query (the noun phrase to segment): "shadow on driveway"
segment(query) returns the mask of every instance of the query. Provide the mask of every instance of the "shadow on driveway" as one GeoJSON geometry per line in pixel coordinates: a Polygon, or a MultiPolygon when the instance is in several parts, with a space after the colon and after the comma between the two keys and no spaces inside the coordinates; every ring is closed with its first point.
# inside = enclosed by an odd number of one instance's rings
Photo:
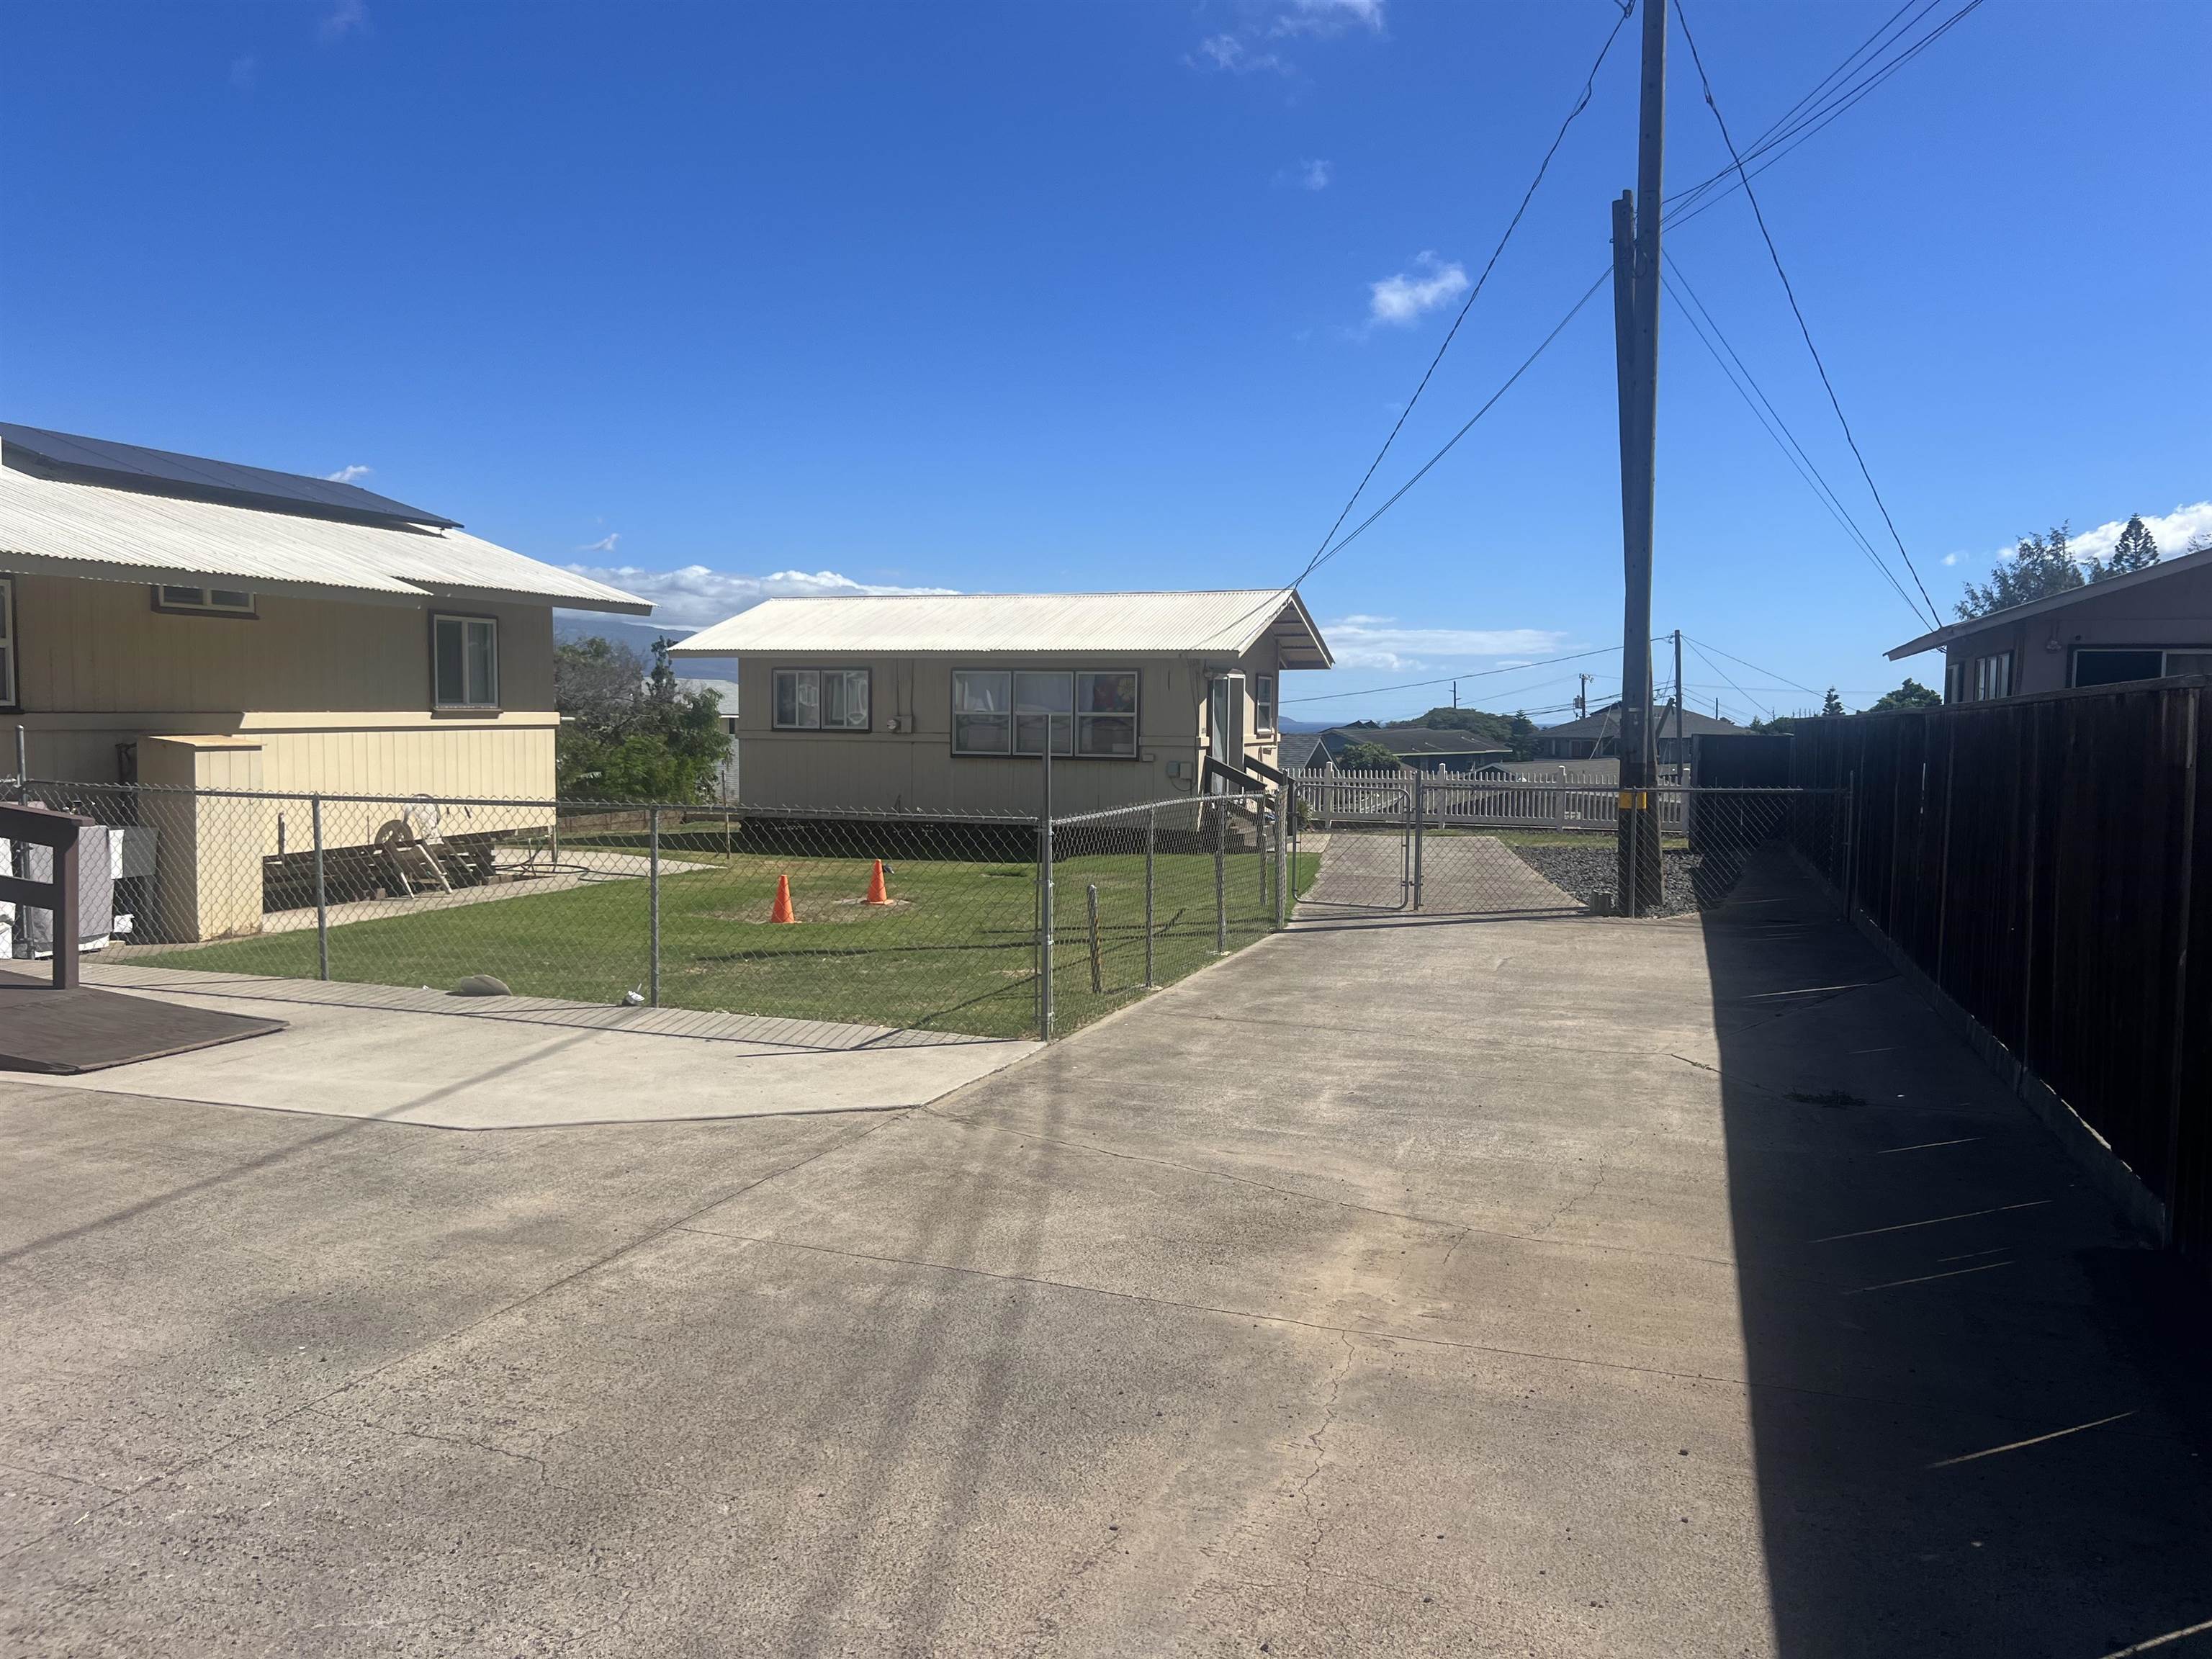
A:
{"type": "Polygon", "coordinates": [[[1792,1659],[1891,1654],[2096,1656],[2212,1650],[2212,1364],[2205,1301],[2088,1186],[2046,1131],[2003,1092],[1795,868],[1771,855],[1752,865],[1729,903],[1702,919],[1719,1042],[1729,1181],[1763,1536],[1778,1651],[1792,1659]]]}

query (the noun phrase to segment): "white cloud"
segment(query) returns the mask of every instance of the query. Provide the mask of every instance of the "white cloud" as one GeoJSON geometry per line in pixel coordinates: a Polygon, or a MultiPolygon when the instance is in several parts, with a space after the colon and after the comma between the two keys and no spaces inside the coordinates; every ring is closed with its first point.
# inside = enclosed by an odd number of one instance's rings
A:
{"type": "Polygon", "coordinates": [[[860,583],[835,571],[781,571],[761,576],[718,571],[697,564],[671,571],[653,571],[629,566],[605,567],[571,564],[569,569],[634,593],[654,605],[653,621],[684,627],[704,627],[748,609],[768,598],[849,594],[939,593],[956,591],[940,587],[919,587],[860,583]]]}
{"type": "MultiPolygon", "coordinates": [[[[1557,653],[1567,636],[1558,631],[1530,629],[1475,629],[1400,627],[1394,617],[1356,614],[1323,623],[1322,631],[1340,666],[1400,671],[1432,665],[1435,662],[1506,657],[1525,659],[1557,653]]],[[[1498,665],[1523,666],[1524,660],[1498,665]]]]}
{"type": "Polygon", "coordinates": [[[1333,177],[1333,163],[1324,159],[1310,159],[1284,169],[1276,175],[1276,184],[1313,192],[1323,191],[1329,186],[1333,177]]]}
{"type": "Polygon", "coordinates": [[[1265,71],[1294,78],[1298,66],[1267,46],[1268,42],[1297,39],[1328,40],[1361,27],[1376,38],[1384,35],[1385,0],[1279,0],[1255,4],[1249,2],[1240,8],[1245,20],[1231,29],[1206,37],[1183,60],[1192,67],[1242,76],[1265,71]]]}
{"type": "Polygon", "coordinates": [[[337,41],[349,34],[366,32],[369,24],[364,0],[337,0],[331,9],[323,16],[319,27],[321,37],[326,41],[337,41]]]}
{"type": "Polygon", "coordinates": [[[613,554],[620,538],[620,532],[610,532],[599,540],[580,548],[578,551],[613,554]]]}
{"type": "Polygon", "coordinates": [[[1384,30],[1385,0],[1291,0],[1291,5],[1274,18],[1269,31],[1277,35],[1302,34],[1329,36],[1361,25],[1378,35],[1384,30]]]}
{"type": "Polygon", "coordinates": [[[369,476],[374,470],[371,466],[356,464],[344,466],[324,476],[326,480],[343,483],[353,483],[369,476]]]}
{"type": "Polygon", "coordinates": [[[1427,312],[1449,302],[1468,289],[1469,283],[1463,268],[1458,262],[1442,263],[1432,252],[1425,251],[1413,259],[1414,271],[1397,273],[1370,284],[1370,324],[1376,325],[1409,325],[1427,312]]]}
{"type": "MultiPolygon", "coordinates": [[[[2164,556],[2179,553],[2196,536],[2212,534],[2212,499],[2177,507],[2171,514],[2143,515],[2143,522],[2164,556]]],[[[2127,524],[2124,517],[2069,537],[2069,546],[2078,559],[2108,556],[2127,524]]]]}
{"type": "Polygon", "coordinates": [[[1253,51],[1243,37],[1224,33],[1208,37],[1199,43],[1195,57],[1187,57],[1185,61],[1202,69],[1207,67],[1238,76],[1268,70],[1285,76],[1294,72],[1291,64],[1274,52],[1253,51]]]}
{"type": "MultiPolygon", "coordinates": [[[[2177,506],[2170,514],[2142,515],[2163,557],[2179,554],[2197,537],[2212,538],[2212,499],[2177,506]]],[[[2124,518],[2106,521],[2091,529],[2069,534],[2069,545],[2075,558],[2083,562],[2110,556],[2128,521],[2124,518]]],[[[1955,551],[1945,556],[1940,562],[1948,567],[1966,562],[1995,564],[2011,558],[2017,542],[2003,545],[1978,560],[1972,554],[1955,551]]]]}

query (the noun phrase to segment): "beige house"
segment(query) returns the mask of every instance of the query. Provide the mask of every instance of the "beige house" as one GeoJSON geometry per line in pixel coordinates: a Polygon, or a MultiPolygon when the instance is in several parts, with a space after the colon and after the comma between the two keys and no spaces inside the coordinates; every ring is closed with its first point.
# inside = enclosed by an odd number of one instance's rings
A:
{"type": "Polygon", "coordinates": [[[1275,763],[1283,673],[1330,666],[1330,652],[1294,588],[1196,592],[859,596],[771,599],[686,639],[672,655],[738,658],[741,800],[746,805],[1022,815],[1038,811],[1045,745],[1053,745],[1054,810],[1073,813],[1200,792],[1205,758],[1275,763]]]}
{"type": "MultiPolygon", "coordinates": [[[[635,597],[468,535],[454,522],[347,484],[0,423],[0,726],[21,728],[31,777],[48,780],[337,793],[550,799],[555,781],[552,608],[647,613],[635,597]]],[[[207,938],[259,926],[265,860],[304,845],[299,811],[209,800],[191,810],[173,804],[157,839],[162,927],[173,937],[207,938]]],[[[391,817],[387,808],[331,803],[325,815],[327,846],[366,845],[391,817]]],[[[543,810],[501,809],[476,829],[522,828],[543,810]]],[[[13,770],[12,729],[0,765],[13,770]]]]}

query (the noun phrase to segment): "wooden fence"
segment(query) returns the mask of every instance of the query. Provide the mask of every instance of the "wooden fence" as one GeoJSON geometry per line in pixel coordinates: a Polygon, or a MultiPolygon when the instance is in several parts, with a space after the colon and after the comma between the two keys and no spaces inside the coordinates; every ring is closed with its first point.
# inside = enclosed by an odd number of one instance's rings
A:
{"type": "Polygon", "coordinates": [[[1915,966],[2102,1138],[2164,1208],[2168,1242],[2212,1267],[2212,690],[2202,677],[2125,688],[2069,691],[1914,713],[1841,718],[1801,726],[1793,745],[1793,781],[1802,787],[1848,787],[1854,800],[1849,836],[1800,847],[1915,966]]]}

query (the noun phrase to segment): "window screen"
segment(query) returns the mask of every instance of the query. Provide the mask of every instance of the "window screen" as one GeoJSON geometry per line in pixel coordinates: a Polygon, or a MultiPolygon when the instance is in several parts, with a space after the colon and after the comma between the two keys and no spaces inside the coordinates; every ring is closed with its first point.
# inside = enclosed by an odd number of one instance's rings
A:
{"type": "Polygon", "coordinates": [[[953,750],[957,755],[1005,755],[1012,752],[1012,675],[1006,671],[955,671],[953,677],[953,750]]]}
{"type": "Polygon", "coordinates": [[[2162,673],[2164,653],[2159,649],[2081,649],[2075,650],[2074,662],[2074,684],[2078,687],[2109,684],[2160,678],[2162,673]]]}
{"type": "Polygon", "coordinates": [[[778,729],[867,732],[870,728],[870,672],[866,669],[792,668],[774,670],[772,723],[778,729]]]}

